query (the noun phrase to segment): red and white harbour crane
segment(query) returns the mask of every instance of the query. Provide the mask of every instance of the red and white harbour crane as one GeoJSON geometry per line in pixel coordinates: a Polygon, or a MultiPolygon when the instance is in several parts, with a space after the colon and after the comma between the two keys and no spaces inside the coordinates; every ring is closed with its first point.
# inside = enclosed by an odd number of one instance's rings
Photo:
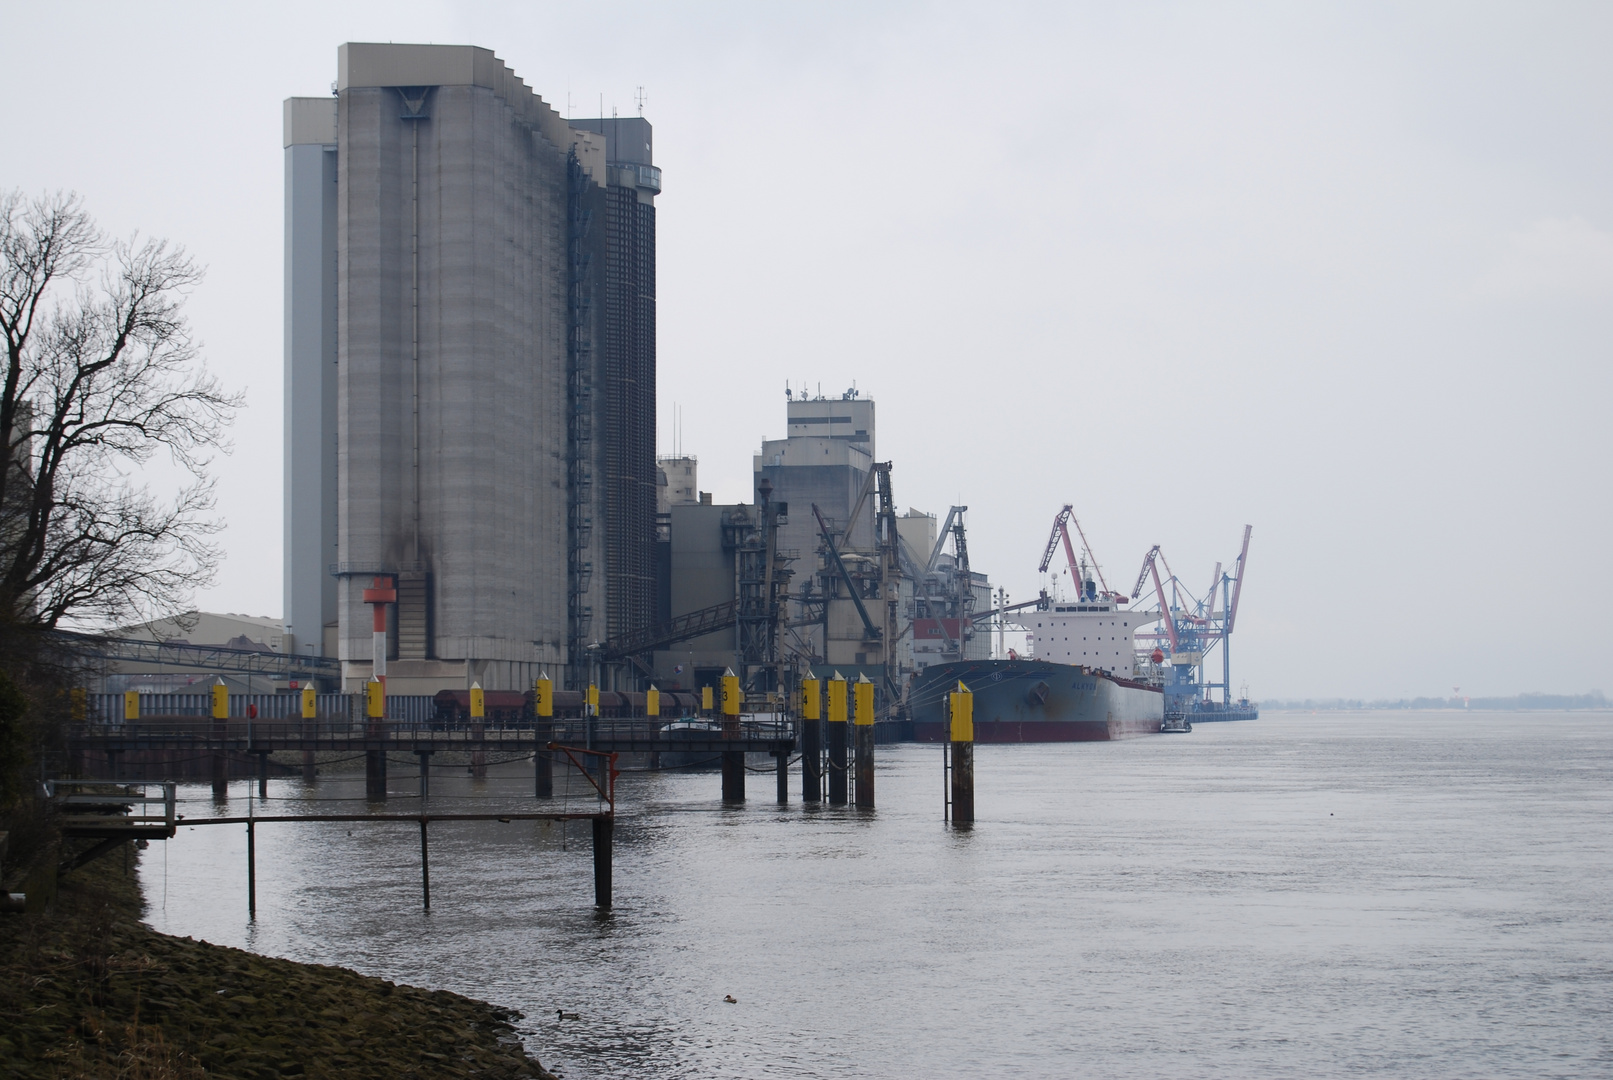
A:
{"type": "Polygon", "coordinates": [[[1121,604],[1129,602],[1131,598],[1121,593],[1111,591],[1103,577],[1101,569],[1092,551],[1082,528],[1073,513],[1073,504],[1065,504],[1055,517],[1050,535],[1039,566],[1039,573],[1047,573],[1052,560],[1061,542],[1065,552],[1071,576],[1074,580],[1078,599],[1101,599],[1121,604]],[[1087,596],[1082,567],[1076,556],[1068,527],[1073,524],[1081,540],[1083,551],[1093,571],[1097,576],[1098,596],[1087,596]]]}

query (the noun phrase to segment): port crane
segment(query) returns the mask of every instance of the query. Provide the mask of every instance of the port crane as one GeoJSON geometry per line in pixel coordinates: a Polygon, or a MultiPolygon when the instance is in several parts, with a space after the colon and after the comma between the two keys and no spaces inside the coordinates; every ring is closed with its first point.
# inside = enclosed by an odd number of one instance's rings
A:
{"type": "Polygon", "coordinates": [[[938,636],[944,649],[940,660],[964,660],[968,639],[974,637],[973,622],[974,597],[964,518],[969,507],[953,505],[939,530],[926,562],[910,576],[913,583],[913,630],[916,648],[920,637],[932,639],[938,636]],[[949,537],[953,544],[953,556],[950,565],[943,562],[943,552],[949,537]]]}
{"type": "MultiPolygon", "coordinates": [[[[875,462],[843,532],[832,528],[816,504],[810,505],[832,570],[825,579],[837,578],[844,584],[863,627],[862,645],[879,657],[875,664],[883,668],[884,713],[899,716],[905,707],[903,674],[896,647],[907,631],[898,629],[898,607],[904,570],[900,536],[897,525],[890,462],[875,462]],[[869,553],[851,552],[850,543],[853,529],[871,494],[875,499],[874,532],[875,551],[869,553]],[[855,572],[846,564],[846,554],[858,555],[859,569],[855,572]],[[868,600],[881,602],[871,612],[868,600]]],[[[818,617],[823,620],[825,654],[829,643],[828,612],[838,590],[826,581],[818,617]]]]}
{"type": "Polygon", "coordinates": [[[1167,697],[1196,699],[1215,687],[1223,690],[1223,705],[1230,702],[1230,672],[1229,639],[1235,623],[1253,527],[1246,524],[1241,549],[1230,574],[1217,562],[1212,582],[1203,600],[1195,599],[1171,571],[1159,545],[1154,545],[1145,556],[1130,598],[1139,599],[1151,578],[1165,631],[1152,636],[1156,642],[1163,638],[1169,642],[1172,677],[1167,689],[1167,697]],[[1203,678],[1203,659],[1218,643],[1222,649],[1223,677],[1220,683],[1206,683],[1203,678]],[[1221,609],[1217,616],[1215,590],[1222,590],[1221,609]],[[1170,582],[1174,605],[1167,599],[1165,583],[1170,582]],[[1191,610],[1181,602],[1184,595],[1192,602],[1191,610]],[[1160,565],[1165,566],[1165,578],[1160,577],[1160,565]]]}
{"type": "Polygon", "coordinates": [[[1134,601],[1140,597],[1147,581],[1151,574],[1167,635],[1173,655],[1179,650],[1180,643],[1173,611],[1167,601],[1157,565],[1163,558],[1160,545],[1155,544],[1145,556],[1136,583],[1128,600],[1134,601]]]}
{"type": "Polygon", "coordinates": [[[1109,589],[1083,530],[1074,514],[1072,504],[1065,504],[1055,517],[1048,541],[1039,566],[1039,573],[1046,574],[1061,541],[1076,588],[1078,597],[1091,601],[1100,598],[1117,603],[1127,603],[1131,598],[1109,589]],[[1097,577],[1097,589],[1088,589],[1084,580],[1083,570],[1076,556],[1068,527],[1073,524],[1081,540],[1083,552],[1097,577]]]}

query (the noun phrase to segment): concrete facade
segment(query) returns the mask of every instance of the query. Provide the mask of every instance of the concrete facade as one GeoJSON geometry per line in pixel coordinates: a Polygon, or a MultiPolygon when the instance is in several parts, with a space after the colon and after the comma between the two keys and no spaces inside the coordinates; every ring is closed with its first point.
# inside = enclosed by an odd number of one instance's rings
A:
{"type": "Polygon", "coordinates": [[[653,164],[653,130],[643,117],[568,120],[572,128],[604,143],[606,163],[603,186],[590,187],[581,203],[573,237],[591,264],[580,301],[586,338],[574,344],[575,396],[591,413],[590,430],[576,449],[588,459],[588,474],[572,481],[590,490],[591,535],[577,535],[575,546],[591,547],[591,565],[604,571],[591,577],[603,584],[574,616],[572,636],[578,646],[640,629],[657,621],[656,522],[657,505],[656,432],[656,353],[655,196],[661,187],[660,172],[653,164]]]}
{"type": "MultiPolygon", "coordinates": [[[[754,485],[770,482],[772,500],[788,504],[789,516],[778,532],[778,549],[794,558],[793,594],[811,589],[821,596],[832,571],[819,556],[821,533],[812,509],[815,504],[832,530],[849,532],[845,546],[848,563],[873,565],[852,553],[875,551],[876,496],[871,491],[855,521],[849,520],[873,468],[875,445],[875,402],[849,391],[842,398],[793,398],[786,403],[786,439],[764,441],[753,461],[754,485]]],[[[823,625],[800,626],[792,639],[792,645],[804,653],[847,665],[867,665],[861,620],[849,603],[832,609],[827,640],[840,643],[833,647],[826,643],[823,625]]]]}
{"type": "Polygon", "coordinates": [[[657,508],[658,515],[668,515],[674,505],[694,505],[699,503],[698,472],[698,460],[695,456],[661,457],[657,462],[658,471],[657,508]]]}
{"type": "Polygon", "coordinates": [[[332,98],[293,98],[284,104],[285,199],[283,592],[285,632],[293,637],[300,653],[310,644],[319,655],[335,655],[337,630],[336,582],[328,570],[337,560],[336,420],[337,352],[336,222],[337,192],[337,102],[332,98]]]}
{"type": "MultiPolygon", "coordinates": [[[[679,503],[670,506],[670,613],[673,617],[735,600],[737,593],[736,552],[724,543],[723,519],[738,506],[707,503],[679,503]]],[[[724,669],[737,664],[737,631],[734,627],[680,643],[654,655],[657,685],[670,689],[714,685],[724,669]]]]}
{"type": "Polygon", "coordinates": [[[318,625],[324,654],[339,656],[350,688],[372,673],[371,611],[360,596],[378,574],[396,577],[398,599],[389,615],[387,673],[391,693],[427,693],[476,681],[487,689],[525,689],[542,669],[565,681],[572,655],[607,628],[587,622],[596,609],[628,630],[655,616],[654,313],[654,193],[660,189],[647,121],[595,132],[563,120],[488,50],[468,46],[350,44],[340,46],[335,99],[290,99],[286,104],[286,619],[299,643],[318,625]],[[647,453],[619,434],[645,422],[647,453]],[[622,145],[623,163],[608,158],[612,143],[622,145]]]}

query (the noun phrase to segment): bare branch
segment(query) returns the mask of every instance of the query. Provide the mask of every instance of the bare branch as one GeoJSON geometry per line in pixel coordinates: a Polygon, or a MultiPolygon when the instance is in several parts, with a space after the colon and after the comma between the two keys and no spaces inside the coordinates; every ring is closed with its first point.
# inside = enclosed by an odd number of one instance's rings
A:
{"type": "Polygon", "coordinates": [[[224,435],[242,398],[225,390],[205,369],[183,313],[184,296],[201,281],[202,271],[181,249],[150,238],[106,243],[75,197],[58,195],[28,202],[16,193],[0,196],[0,327],[6,335],[8,367],[0,399],[0,437],[11,452],[0,482],[0,617],[13,625],[101,624],[181,605],[192,590],[210,580],[220,556],[209,540],[219,526],[209,518],[214,498],[204,471],[214,452],[228,449],[224,435]],[[127,473],[162,449],[194,479],[168,503],[129,483],[127,473]]]}

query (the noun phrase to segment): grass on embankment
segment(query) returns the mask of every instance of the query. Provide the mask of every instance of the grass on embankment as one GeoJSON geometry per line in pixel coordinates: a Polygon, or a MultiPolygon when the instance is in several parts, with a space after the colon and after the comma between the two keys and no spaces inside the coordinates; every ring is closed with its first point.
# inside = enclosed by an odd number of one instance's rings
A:
{"type": "Polygon", "coordinates": [[[36,915],[0,915],[0,1071],[9,1076],[57,1080],[214,1077],[268,1080],[278,1077],[336,1078],[479,1077],[490,1079],[548,1076],[525,1054],[509,1022],[516,1014],[447,992],[416,989],[334,967],[301,964],[159,933],[139,924],[141,903],[132,868],[119,851],[63,877],[52,910],[36,915]]]}

